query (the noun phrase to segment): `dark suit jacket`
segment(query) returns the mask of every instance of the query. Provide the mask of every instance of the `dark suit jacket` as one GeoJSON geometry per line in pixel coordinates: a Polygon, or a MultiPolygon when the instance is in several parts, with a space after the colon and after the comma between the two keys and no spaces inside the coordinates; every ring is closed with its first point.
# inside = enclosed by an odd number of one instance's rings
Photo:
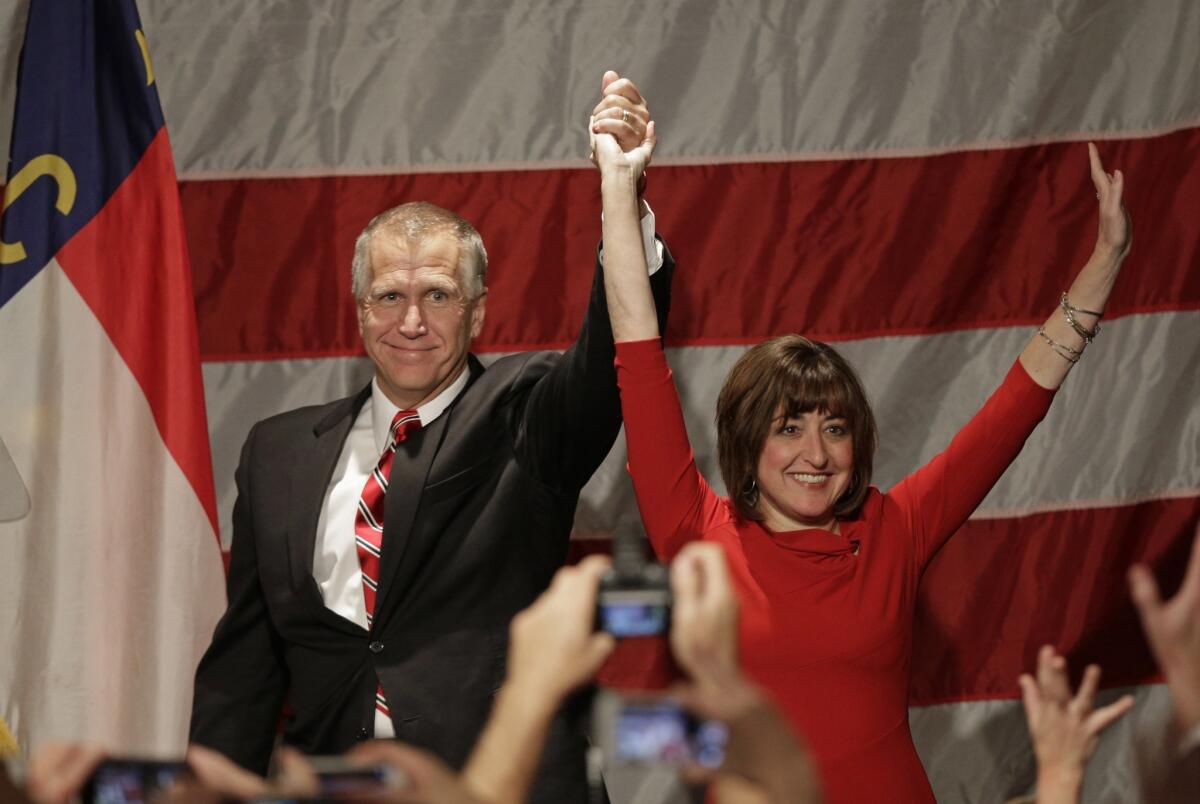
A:
{"type": "MultiPolygon", "coordinates": [[[[541,592],[564,561],[579,491],[611,448],[620,427],[620,407],[613,363],[614,349],[599,268],[579,339],[565,354],[537,352],[503,358],[486,369],[471,356],[469,385],[441,417],[400,444],[386,497],[380,595],[370,632],[326,609],[311,570],[319,512],[347,434],[370,389],[326,405],[299,409],[256,423],[246,440],[237,472],[227,609],[197,670],[190,740],[215,748],[254,772],[265,771],[285,697],[291,706],[283,739],[310,754],[341,753],[371,732],[375,682],[382,682],[398,739],[430,749],[457,768],[464,763],[490,711],[493,695],[503,680],[509,620],[541,592]]],[[[586,801],[582,712],[567,707],[552,728],[534,796],[540,801],[586,801]]],[[[665,322],[673,260],[664,252],[664,265],[652,278],[661,322],[665,322]]]]}

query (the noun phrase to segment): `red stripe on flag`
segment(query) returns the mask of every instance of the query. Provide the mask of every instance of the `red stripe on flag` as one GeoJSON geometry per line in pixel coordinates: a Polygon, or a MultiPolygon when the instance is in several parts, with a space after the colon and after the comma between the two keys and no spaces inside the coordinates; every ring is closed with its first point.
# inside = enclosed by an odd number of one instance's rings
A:
{"type": "MultiPolygon", "coordinates": [[[[1095,203],[1082,144],[1047,145],[909,158],[651,168],[649,199],[679,263],[669,335],[674,344],[746,343],[795,329],[830,340],[1041,322],[1095,243],[1095,203]]],[[[425,199],[457,211],[480,228],[491,257],[488,319],[477,350],[504,351],[569,344],[582,317],[599,229],[598,180],[591,169],[184,182],[182,196],[198,296],[201,346],[205,360],[359,354],[359,338],[348,286],[353,239],[373,214],[403,201],[425,199]]],[[[1101,144],[1106,165],[1128,174],[1127,202],[1136,227],[1134,251],[1113,296],[1108,315],[1200,308],[1200,217],[1190,211],[1200,208],[1200,128],[1157,137],[1101,144]]]]}
{"type": "Polygon", "coordinates": [[[161,129],[132,171],[96,216],[59,251],[58,260],[115,345],[146,396],[165,445],[191,483],[217,534],[217,518],[189,263],[169,142],[165,128],[161,129]]]}
{"type": "Polygon", "coordinates": [[[1050,643],[1066,654],[1076,675],[1091,661],[1102,667],[1104,686],[1146,683],[1158,675],[1127,592],[1126,573],[1132,564],[1143,561],[1154,568],[1164,594],[1173,594],[1180,584],[1200,511],[1200,498],[1184,498],[1117,507],[1053,512],[1018,518],[969,521],[936,556],[922,580],[915,626],[911,694],[914,704],[990,698],[1020,697],[1016,677],[1034,667],[1039,646],[1050,643]]]}

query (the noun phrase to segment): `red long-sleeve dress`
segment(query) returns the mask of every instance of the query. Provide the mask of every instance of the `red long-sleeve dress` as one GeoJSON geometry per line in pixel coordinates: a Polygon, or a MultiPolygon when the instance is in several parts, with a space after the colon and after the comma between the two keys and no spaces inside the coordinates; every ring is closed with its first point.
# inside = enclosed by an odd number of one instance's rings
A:
{"type": "Polygon", "coordinates": [[[828,802],[933,802],[933,794],[911,739],[907,711],[914,609],[919,578],[931,557],[970,515],[1021,449],[1029,434],[1046,413],[1054,393],[1035,384],[1018,362],[986,404],[939,455],[884,494],[872,487],[857,519],[841,520],[839,535],[818,528],[779,533],[738,517],[730,502],[714,493],[695,466],[677,395],[658,340],[618,343],[616,363],[628,444],[629,466],[646,529],[657,555],[668,561],[687,543],[701,538],[723,544],[740,602],[739,657],[747,674],[770,692],[813,751],[828,802]]]}

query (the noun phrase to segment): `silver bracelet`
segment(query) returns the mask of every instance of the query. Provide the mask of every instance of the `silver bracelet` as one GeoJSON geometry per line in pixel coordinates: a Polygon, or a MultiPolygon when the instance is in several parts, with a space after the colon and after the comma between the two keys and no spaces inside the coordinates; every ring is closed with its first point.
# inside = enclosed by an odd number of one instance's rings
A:
{"type": "Polygon", "coordinates": [[[1060,306],[1067,321],[1071,328],[1089,345],[1099,332],[1100,328],[1098,322],[1091,330],[1085,329],[1075,316],[1076,313],[1092,315],[1098,318],[1103,314],[1097,312],[1075,307],[1070,304],[1066,292],[1061,295],[1060,306]]]}
{"type": "Polygon", "coordinates": [[[1045,332],[1044,327],[1040,327],[1038,333],[1041,337],[1050,347],[1055,353],[1072,364],[1077,363],[1082,354],[1082,350],[1075,350],[1068,346],[1059,343],[1050,338],[1045,332]]]}
{"type": "Polygon", "coordinates": [[[1060,303],[1066,308],[1075,313],[1082,313],[1092,315],[1098,318],[1102,317],[1104,313],[1079,308],[1071,305],[1067,297],[1067,293],[1063,291],[1060,303]]]}

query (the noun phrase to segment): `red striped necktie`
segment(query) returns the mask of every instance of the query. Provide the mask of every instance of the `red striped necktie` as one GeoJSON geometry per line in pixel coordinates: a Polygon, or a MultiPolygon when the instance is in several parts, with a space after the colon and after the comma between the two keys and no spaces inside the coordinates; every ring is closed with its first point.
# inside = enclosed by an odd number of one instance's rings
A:
{"type": "MultiPolygon", "coordinates": [[[[397,445],[422,426],[416,410],[400,410],[395,416],[389,429],[388,443],[375,468],[368,477],[359,501],[355,522],[356,546],[361,568],[365,606],[368,628],[372,626],[378,587],[381,549],[384,526],[384,503],[393,461],[397,445]]],[[[389,712],[381,683],[377,689],[375,707],[387,717],[389,712]]]]}

